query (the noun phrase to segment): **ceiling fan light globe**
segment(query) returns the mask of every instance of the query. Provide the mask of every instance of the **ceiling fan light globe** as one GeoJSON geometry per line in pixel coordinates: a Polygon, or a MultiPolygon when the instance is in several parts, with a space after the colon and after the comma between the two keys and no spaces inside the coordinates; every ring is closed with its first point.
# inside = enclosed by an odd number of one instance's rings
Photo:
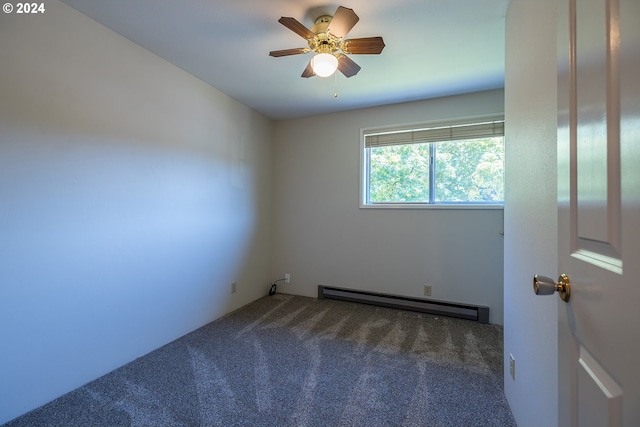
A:
{"type": "Polygon", "coordinates": [[[325,53],[321,53],[316,55],[312,58],[311,65],[316,75],[320,77],[327,77],[333,74],[336,70],[338,66],[338,60],[333,54],[325,53]]]}

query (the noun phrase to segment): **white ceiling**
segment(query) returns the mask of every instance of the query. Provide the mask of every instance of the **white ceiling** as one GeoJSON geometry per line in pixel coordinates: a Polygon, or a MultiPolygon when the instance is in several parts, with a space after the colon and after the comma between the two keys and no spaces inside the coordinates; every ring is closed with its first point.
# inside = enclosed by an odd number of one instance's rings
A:
{"type": "Polygon", "coordinates": [[[323,0],[61,0],[67,4],[243,103],[273,119],[284,119],[498,88],[504,85],[504,20],[509,0],[344,0],[330,4],[323,0]],[[338,78],[300,77],[312,54],[273,58],[268,51],[308,46],[304,39],[276,21],[282,16],[294,17],[309,28],[320,15],[333,14],[339,5],[354,9],[360,20],[346,38],[383,36],[386,46],[381,55],[350,55],[362,68],[359,74],[348,79],[338,73],[338,78]]]}

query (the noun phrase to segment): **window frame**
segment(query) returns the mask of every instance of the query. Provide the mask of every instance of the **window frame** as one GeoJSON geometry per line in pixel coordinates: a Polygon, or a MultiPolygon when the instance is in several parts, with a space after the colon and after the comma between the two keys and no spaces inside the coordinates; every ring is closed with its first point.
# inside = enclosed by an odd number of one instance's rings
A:
{"type": "MultiPolygon", "coordinates": [[[[456,119],[414,123],[401,125],[360,128],[359,157],[360,166],[359,181],[359,208],[364,209],[489,209],[504,209],[504,201],[492,203],[476,202],[449,202],[427,203],[407,203],[403,202],[393,203],[368,203],[368,196],[369,187],[368,182],[370,162],[367,160],[370,153],[365,146],[365,139],[367,135],[378,133],[407,132],[413,130],[478,124],[488,122],[504,122],[504,114],[495,114],[491,115],[475,116],[456,119]]],[[[431,189],[435,184],[435,173],[430,173],[429,180],[431,189]]],[[[432,154],[435,146],[431,142],[430,150],[432,154]]]]}

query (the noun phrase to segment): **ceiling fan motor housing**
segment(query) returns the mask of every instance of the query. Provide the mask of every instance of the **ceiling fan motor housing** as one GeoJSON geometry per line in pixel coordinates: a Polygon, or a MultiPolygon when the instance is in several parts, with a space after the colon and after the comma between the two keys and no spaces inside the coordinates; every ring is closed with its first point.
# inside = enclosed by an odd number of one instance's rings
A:
{"type": "Polygon", "coordinates": [[[340,45],[341,39],[332,35],[328,30],[329,25],[332,19],[332,17],[328,15],[319,16],[315,21],[315,25],[311,26],[311,30],[314,34],[314,37],[309,38],[308,41],[309,48],[313,51],[320,53],[330,53],[332,54],[340,50],[340,45]]]}

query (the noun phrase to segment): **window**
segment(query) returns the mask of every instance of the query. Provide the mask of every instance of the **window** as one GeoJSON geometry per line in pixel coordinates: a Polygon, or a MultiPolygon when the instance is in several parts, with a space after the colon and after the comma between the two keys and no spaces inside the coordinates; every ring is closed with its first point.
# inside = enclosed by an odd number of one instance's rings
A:
{"type": "Polygon", "coordinates": [[[504,122],[501,117],[481,120],[406,128],[363,130],[361,145],[361,207],[493,206],[502,207],[504,197],[504,122]]]}

